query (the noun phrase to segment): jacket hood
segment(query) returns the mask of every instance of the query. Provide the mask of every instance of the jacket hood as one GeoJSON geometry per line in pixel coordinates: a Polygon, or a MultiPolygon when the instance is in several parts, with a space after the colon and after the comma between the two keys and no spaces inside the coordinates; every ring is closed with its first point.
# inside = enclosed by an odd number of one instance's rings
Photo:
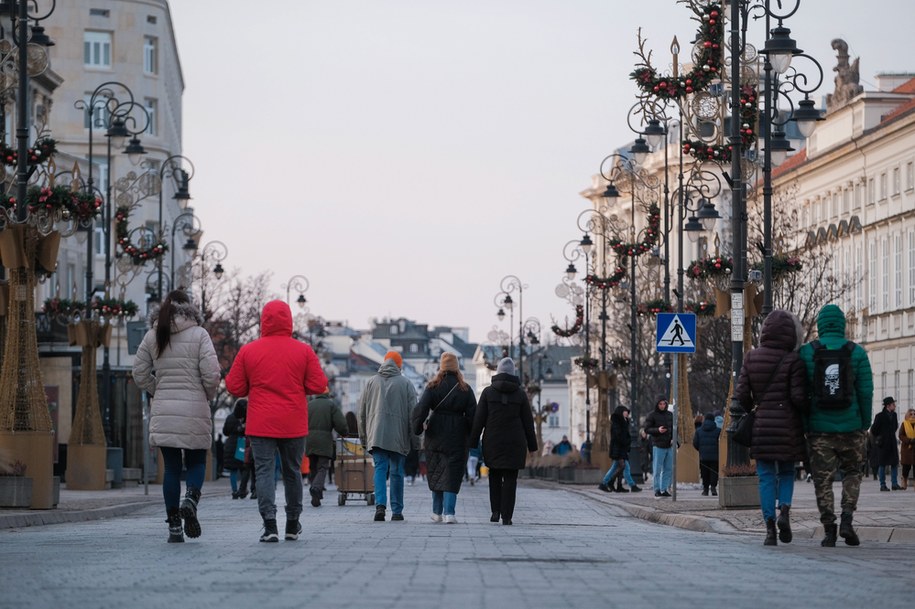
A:
{"type": "Polygon", "coordinates": [[[761,329],[760,346],[768,347],[786,351],[792,351],[800,347],[802,338],[800,334],[801,326],[797,317],[788,311],[780,310],[772,310],[766,318],[761,329]]]}
{"type": "MultiPolygon", "coordinates": [[[[191,302],[187,303],[172,303],[173,315],[173,330],[179,331],[193,325],[203,325],[203,319],[199,309],[194,303],[191,302]],[[184,318],[183,323],[180,318],[184,318]]],[[[157,308],[150,316],[151,327],[157,327],[159,315],[161,308],[157,308]]]]}
{"type": "Polygon", "coordinates": [[[618,406],[614,411],[611,416],[611,421],[616,422],[620,424],[626,424],[626,420],[623,413],[629,410],[623,406],[618,406]]]}
{"type": "Polygon", "coordinates": [[[234,406],[233,415],[238,419],[242,419],[246,418],[248,400],[243,398],[237,400],[234,406]]]}
{"type": "Polygon", "coordinates": [[[289,307],[285,302],[278,300],[268,302],[264,307],[261,316],[261,336],[292,336],[293,324],[291,311],[289,307]]]}
{"type": "Polygon", "coordinates": [[[845,337],[846,322],[844,313],[838,305],[830,304],[823,307],[819,313],[817,319],[817,323],[818,333],[820,337],[829,336],[843,338],[845,337]]]}
{"type": "Polygon", "coordinates": [[[700,428],[705,431],[714,431],[717,427],[715,420],[712,418],[705,418],[700,428]]]}
{"type": "Polygon", "coordinates": [[[516,391],[520,388],[520,382],[517,376],[505,373],[500,373],[492,377],[492,387],[501,393],[512,393],[516,391]]]}
{"type": "Polygon", "coordinates": [[[378,371],[379,374],[386,377],[390,377],[397,376],[402,374],[401,369],[397,365],[392,359],[388,359],[383,362],[379,368],[378,371]]]}

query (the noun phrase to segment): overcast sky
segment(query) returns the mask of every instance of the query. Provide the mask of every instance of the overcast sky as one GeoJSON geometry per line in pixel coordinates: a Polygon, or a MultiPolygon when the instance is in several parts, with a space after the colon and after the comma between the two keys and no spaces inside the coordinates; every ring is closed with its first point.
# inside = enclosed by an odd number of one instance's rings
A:
{"type": "MultiPolygon", "coordinates": [[[[537,316],[545,327],[574,313],[553,294],[566,264],[560,252],[568,240],[581,237],[575,221],[588,202],[577,194],[588,186],[603,157],[633,138],[625,119],[636,89],[628,77],[634,65],[640,25],[662,73],[670,71],[669,43],[676,34],[685,50],[697,31],[688,8],[671,0],[277,0],[261,3],[237,0],[172,0],[171,6],[184,77],[184,154],[194,161],[193,202],[209,239],[225,241],[230,251],[224,264],[250,275],[270,269],[276,294],[293,274],[308,277],[311,313],[366,329],[371,318],[403,316],[434,325],[469,326],[473,341],[482,341],[497,322],[493,301],[503,275],[514,274],[525,283],[524,316],[537,316]]],[[[851,57],[861,57],[861,82],[869,90],[877,72],[915,72],[915,40],[910,29],[915,10],[910,0],[806,2],[786,24],[799,46],[822,62],[826,76],[820,94],[833,92],[834,37],[846,39],[851,57]]]]}

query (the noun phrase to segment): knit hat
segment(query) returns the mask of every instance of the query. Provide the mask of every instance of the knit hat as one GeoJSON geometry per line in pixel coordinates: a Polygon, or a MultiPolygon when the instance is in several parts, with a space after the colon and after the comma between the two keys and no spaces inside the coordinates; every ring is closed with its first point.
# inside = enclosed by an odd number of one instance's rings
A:
{"type": "Polygon", "coordinates": [[[459,364],[456,356],[452,353],[448,352],[444,352],[441,356],[440,361],[440,369],[446,371],[459,372],[459,364]]]}
{"type": "Polygon", "coordinates": [[[517,373],[515,365],[513,361],[510,357],[506,357],[499,361],[496,371],[498,375],[503,373],[511,375],[517,376],[517,373]]]}
{"type": "Polygon", "coordinates": [[[390,359],[394,361],[398,368],[402,368],[403,364],[402,356],[398,352],[394,351],[388,351],[385,355],[384,360],[386,361],[390,359]]]}
{"type": "Polygon", "coordinates": [[[887,406],[895,402],[894,398],[892,396],[888,396],[883,399],[883,406],[887,406]]]}

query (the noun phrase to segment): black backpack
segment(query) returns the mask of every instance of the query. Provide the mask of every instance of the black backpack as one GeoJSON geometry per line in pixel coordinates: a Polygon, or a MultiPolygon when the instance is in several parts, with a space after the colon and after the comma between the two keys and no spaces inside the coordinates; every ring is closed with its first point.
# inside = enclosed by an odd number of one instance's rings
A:
{"type": "Polygon", "coordinates": [[[851,358],[856,344],[848,340],[840,349],[830,350],[819,341],[815,340],[810,344],[813,348],[813,396],[819,408],[826,409],[844,409],[850,406],[855,395],[855,376],[851,358]]]}

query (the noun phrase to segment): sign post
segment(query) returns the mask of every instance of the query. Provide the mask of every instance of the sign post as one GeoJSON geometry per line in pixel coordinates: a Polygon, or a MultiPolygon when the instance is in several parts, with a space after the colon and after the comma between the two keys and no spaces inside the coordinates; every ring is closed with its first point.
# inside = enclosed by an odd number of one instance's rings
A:
{"type": "MultiPolygon", "coordinates": [[[[696,347],[696,317],[694,313],[659,313],[657,317],[656,342],[656,349],[658,353],[695,353],[696,347]]],[[[673,359],[672,374],[672,387],[674,387],[675,397],[670,407],[672,415],[673,425],[672,433],[673,461],[672,481],[673,479],[672,500],[676,502],[677,494],[676,490],[677,470],[677,450],[679,446],[678,414],[679,404],[679,356],[673,359]]]]}

